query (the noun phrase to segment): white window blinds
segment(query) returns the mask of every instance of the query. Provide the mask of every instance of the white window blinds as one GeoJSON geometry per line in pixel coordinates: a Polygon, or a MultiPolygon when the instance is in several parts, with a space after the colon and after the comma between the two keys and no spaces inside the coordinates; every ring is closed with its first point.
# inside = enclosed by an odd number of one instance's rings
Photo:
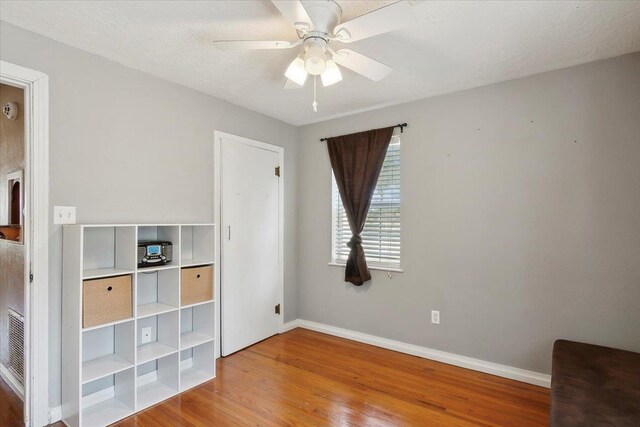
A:
{"type": "MultiPolygon", "coordinates": [[[[368,265],[374,267],[400,268],[401,241],[400,182],[400,140],[399,136],[394,136],[389,146],[372,200],[362,235],[362,244],[365,252],[368,265]]],[[[333,262],[345,264],[350,250],[347,245],[352,235],[336,183],[333,177],[332,192],[333,229],[332,234],[333,262]]]]}

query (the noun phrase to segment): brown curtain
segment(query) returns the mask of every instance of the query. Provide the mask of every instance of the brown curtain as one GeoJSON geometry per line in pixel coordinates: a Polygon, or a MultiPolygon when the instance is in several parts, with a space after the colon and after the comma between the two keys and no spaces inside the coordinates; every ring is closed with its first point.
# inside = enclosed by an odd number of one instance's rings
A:
{"type": "Polygon", "coordinates": [[[331,164],[353,237],[348,244],[350,251],[345,270],[345,281],[359,286],[372,278],[367,266],[361,236],[371,201],[393,132],[394,127],[389,127],[335,137],[328,138],[327,143],[331,164]]]}

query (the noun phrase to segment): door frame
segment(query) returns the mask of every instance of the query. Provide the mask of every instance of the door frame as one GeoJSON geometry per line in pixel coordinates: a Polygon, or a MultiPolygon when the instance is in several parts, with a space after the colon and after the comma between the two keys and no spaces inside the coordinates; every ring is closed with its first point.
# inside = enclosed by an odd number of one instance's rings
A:
{"type": "Polygon", "coordinates": [[[24,305],[25,331],[25,374],[24,419],[25,425],[38,427],[49,423],[48,355],[49,351],[48,304],[48,253],[49,235],[48,226],[49,190],[49,79],[47,75],[40,72],[0,60],[0,82],[9,85],[24,89],[25,145],[25,158],[24,187],[28,196],[24,203],[24,218],[23,239],[25,247],[24,305]]]}
{"type": "Polygon", "coordinates": [[[221,144],[222,138],[229,138],[240,143],[278,153],[280,169],[280,176],[278,181],[279,203],[279,239],[278,248],[279,254],[278,277],[278,284],[281,310],[278,320],[278,333],[282,333],[284,329],[284,316],[286,309],[284,298],[284,179],[285,175],[284,160],[284,148],[279,146],[219,131],[214,131],[214,212],[217,235],[215,240],[216,272],[216,282],[220,285],[215,287],[216,299],[218,309],[216,314],[217,322],[215,333],[215,357],[219,358],[221,353],[222,309],[222,289],[224,285],[221,280],[222,260],[221,250],[222,246],[221,213],[221,166],[222,162],[221,153],[221,144]]]}

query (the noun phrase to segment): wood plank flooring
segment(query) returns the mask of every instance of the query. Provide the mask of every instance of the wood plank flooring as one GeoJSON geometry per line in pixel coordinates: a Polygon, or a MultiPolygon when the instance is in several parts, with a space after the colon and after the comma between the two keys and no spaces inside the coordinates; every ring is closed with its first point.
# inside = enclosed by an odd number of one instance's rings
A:
{"type": "Polygon", "coordinates": [[[23,405],[21,400],[4,380],[5,379],[0,378],[0,425],[8,427],[14,427],[23,426],[23,405]]]}
{"type": "Polygon", "coordinates": [[[547,389],[382,349],[302,329],[297,329],[271,338],[218,361],[218,378],[116,424],[123,427],[140,426],[284,426],[289,425],[314,426],[548,426],[549,393],[547,389]]]}
{"type": "Polygon", "coordinates": [[[549,393],[547,389],[447,365],[302,329],[298,329],[274,337],[218,361],[218,378],[193,390],[121,422],[120,426],[235,425],[281,426],[286,425],[317,426],[435,426],[439,425],[460,426],[494,425],[509,426],[548,426],[549,393]]]}

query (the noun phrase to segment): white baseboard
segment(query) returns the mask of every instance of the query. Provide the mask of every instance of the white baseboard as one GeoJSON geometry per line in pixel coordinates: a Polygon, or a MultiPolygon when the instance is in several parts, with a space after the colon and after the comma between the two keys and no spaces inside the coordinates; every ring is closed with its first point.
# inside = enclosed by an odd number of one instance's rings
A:
{"type": "Polygon", "coordinates": [[[283,327],[281,329],[280,333],[284,333],[296,328],[300,327],[300,325],[301,319],[297,319],[292,321],[284,323],[283,327]]]}
{"type": "Polygon", "coordinates": [[[519,381],[543,387],[550,388],[551,376],[549,375],[468,357],[384,338],[359,332],[301,319],[297,319],[284,325],[283,332],[299,327],[371,345],[436,361],[473,370],[519,381]]]}
{"type": "Polygon", "coordinates": [[[0,376],[10,387],[18,396],[24,403],[24,387],[4,365],[0,362],[0,376]]]}
{"type": "Polygon", "coordinates": [[[58,407],[54,407],[50,408],[49,423],[52,424],[58,422],[62,420],[62,411],[61,406],[56,406],[58,407]]]}

